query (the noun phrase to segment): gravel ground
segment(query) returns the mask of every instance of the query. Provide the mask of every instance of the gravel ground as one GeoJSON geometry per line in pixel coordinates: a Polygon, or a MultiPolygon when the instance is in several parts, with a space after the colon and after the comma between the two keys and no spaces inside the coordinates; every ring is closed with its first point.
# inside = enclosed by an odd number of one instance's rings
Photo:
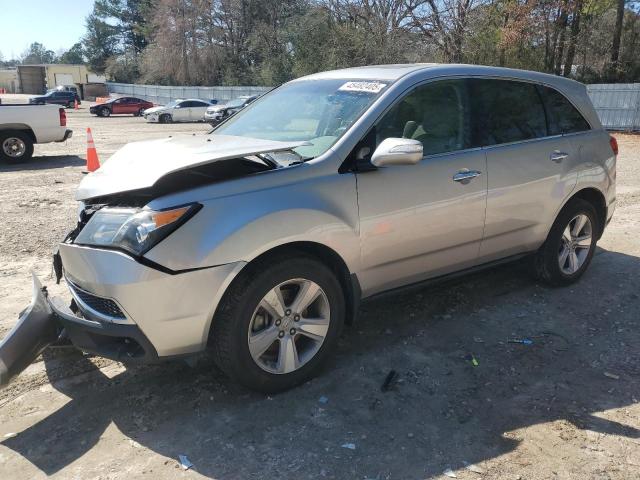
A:
{"type": "MultiPolygon", "coordinates": [[[[15,480],[47,478],[73,479],[188,478],[245,479],[257,478],[398,479],[450,478],[471,479],[640,479],[640,241],[640,136],[616,135],[620,145],[618,169],[618,208],[588,272],[578,284],[565,289],[549,289],[529,279],[524,264],[508,265],[441,285],[378,298],[363,304],[358,324],[345,330],[337,355],[322,376],[290,392],[271,397],[250,393],[228,381],[205,356],[194,369],[180,362],[128,369],[117,363],[62,350],[47,353],[0,393],[0,477],[15,480]],[[397,379],[385,393],[380,387],[391,369],[397,372],[397,379]],[[176,459],[185,454],[195,466],[183,472],[176,459]],[[511,344],[510,338],[533,338],[533,346],[511,344]]],[[[49,255],[54,245],[73,225],[75,213],[73,194],[84,166],[85,128],[91,126],[101,161],[128,141],[207,131],[203,124],[151,125],[136,117],[97,118],[89,115],[87,103],[78,111],[68,111],[69,124],[76,135],[67,143],[36,146],[36,157],[25,166],[0,166],[0,301],[0,336],[5,334],[30,299],[29,271],[34,269],[55,293],[65,293],[65,285],[53,286],[49,255]]]]}

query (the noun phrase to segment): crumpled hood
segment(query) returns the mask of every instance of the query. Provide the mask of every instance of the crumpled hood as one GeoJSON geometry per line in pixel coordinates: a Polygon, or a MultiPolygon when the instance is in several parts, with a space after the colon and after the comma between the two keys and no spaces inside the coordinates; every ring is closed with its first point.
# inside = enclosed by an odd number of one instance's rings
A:
{"type": "Polygon", "coordinates": [[[151,187],[160,179],[168,174],[218,161],[249,156],[254,154],[284,151],[307,144],[307,142],[283,142],[227,135],[206,134],[200,135],[171,137],[164,139],[129,143],[119,150],[96,171],[86,176],[81,182],[76,193],[76,200],[82,200],[151,187]]]}
{"type": "Polygon", "coordinates": [[[223,104],[219,104],[221,105],[218,105],[207,107],[207,112],[217,112],[225,109],[227,107],[223,104]]]}
{"type": "Polygon", "coordinates": [[[157,113],[165,110],[169,110],[169,108],[165,106],[155,106],[157,107],[152,107],[148,109],[146,109],[144,113],[147,114],[153,113],[157,113]]]}

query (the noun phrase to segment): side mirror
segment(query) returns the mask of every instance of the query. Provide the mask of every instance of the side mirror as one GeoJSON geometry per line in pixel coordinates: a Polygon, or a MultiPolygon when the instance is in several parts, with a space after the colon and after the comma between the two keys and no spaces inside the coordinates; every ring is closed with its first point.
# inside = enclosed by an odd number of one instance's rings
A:
{"type": "Polygon", "coordinates": [[[423,159],[423,146],[421,142],[417,140],[401,138],[388,138],[381,142],[374,152],[371,158],[371,162],[374,166],[379,167],[394,165],[414,165],[423,159]]]}

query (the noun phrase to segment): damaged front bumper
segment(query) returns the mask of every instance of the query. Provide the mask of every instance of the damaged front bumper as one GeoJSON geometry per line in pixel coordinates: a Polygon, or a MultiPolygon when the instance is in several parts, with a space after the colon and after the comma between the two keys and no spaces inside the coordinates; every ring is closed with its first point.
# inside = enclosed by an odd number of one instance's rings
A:
{"type": "Polygon", "coordinates": [[[20,316],[18,322],[0,344],[0,387],[6,386],[12,378],[20,373],[34,361],[41,352],[53,343],[65,339],[70,340],[74,347],[84,351],[108,358],[129,363],[152,363],[159,360],[156,350],[136,325],[111,324],[89,320],[76,315],[57,298],[49,296],[46,287],[42,286],[37,277],[33,274],[33,291],[31,304],[20,316]]]}

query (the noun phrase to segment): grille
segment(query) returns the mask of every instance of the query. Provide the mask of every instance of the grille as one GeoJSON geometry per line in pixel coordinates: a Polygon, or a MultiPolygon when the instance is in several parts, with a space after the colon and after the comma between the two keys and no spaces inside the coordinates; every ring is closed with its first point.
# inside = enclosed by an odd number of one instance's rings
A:
{"type": "Polygon", "coordinates": [[[70,284],[76,296],[85,304],[92,309],[101,314],[107,316],[120,319],[124,319],[126,318],[123,312],[113,300],[102,298],[85,291],[76,286],[77,285],[70,284]]]}

